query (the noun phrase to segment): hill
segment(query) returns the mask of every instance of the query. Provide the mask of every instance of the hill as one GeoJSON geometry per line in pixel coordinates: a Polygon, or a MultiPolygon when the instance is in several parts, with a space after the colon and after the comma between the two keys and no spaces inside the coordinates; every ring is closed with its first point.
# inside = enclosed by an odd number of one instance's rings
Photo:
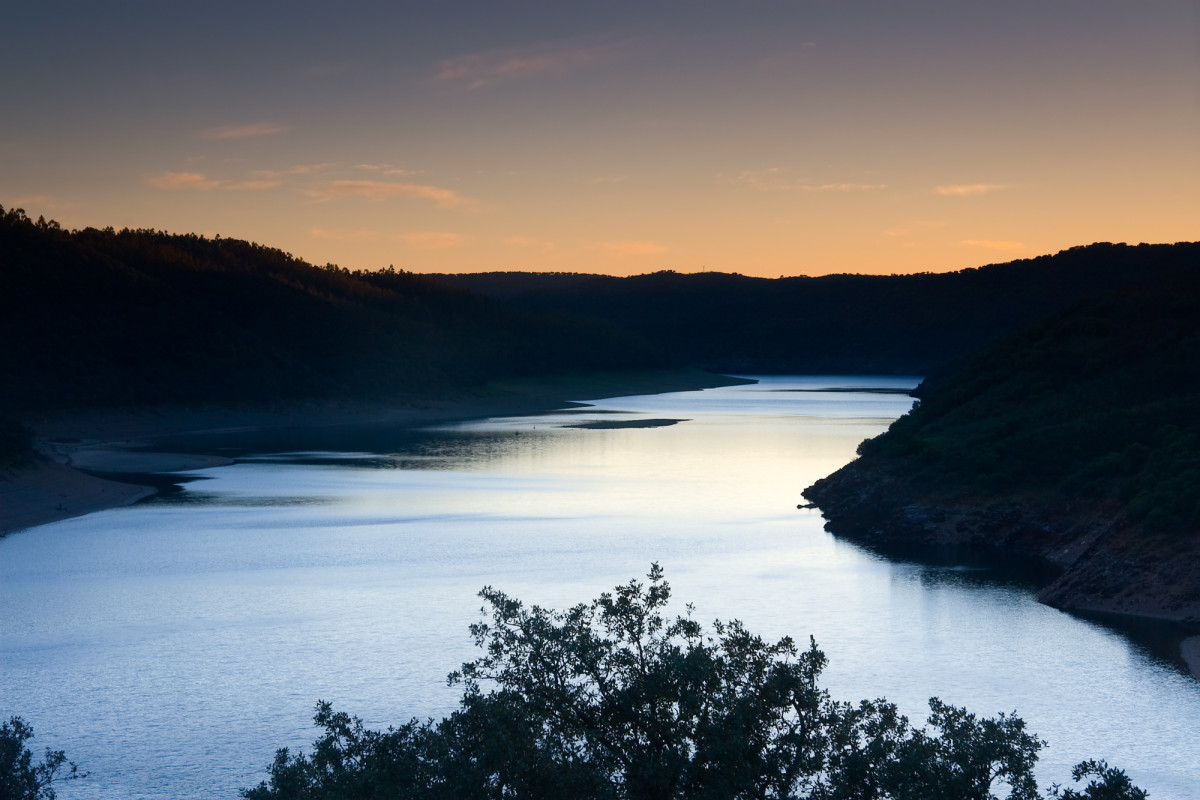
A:
{"type": "Polygon", "coordinates": [[[21,210],[0,210],[0,415],[45,409],[139,404],[267,401],[301,398],[342,398],[401,401],[452,394],[493,380],[569,371],[654,368],[674,365],[660,350],[606,323],[568,318],[553,312],[517,308],[407,272],[352,272],[332,265],[314,266],[281,251],[244,241],[142,230],[64,230],[56,223],[29,219],[21,210]]]}
{"type": "Polygon", "coordinates": [[[1200,243],[1135,246],[1102,243],[1074,248],[1052,255],[948,273],[905,275],[839,275],[767,279],[722,273],[681,274],[669,271],[624,278],[566,273],[490,273],[430,276],[528,309],[547,310],[608,323],[653,342],[680,361],[702,369],[731,373],[926,374],[1091,295],[1102,293],[1143,277],[1170,271],[1200,260],[1200,243]]]}
{"type": "Polygon", "coordinates": [[[920,388],[918,405],[883,434],[860,445],[860,458],[803,492],[824,511],[831,532],[881,549],[928,553],[951,547],[1043,564],[1053,570],[1038,597],[1049,604],[1070,609],[1158,617],[1200,625],[1200,372],[1200,260],[1189,267],[1147,279],[1086,302],[1029,329],[968,360],[959,369],[931,376],[920,388]]]}

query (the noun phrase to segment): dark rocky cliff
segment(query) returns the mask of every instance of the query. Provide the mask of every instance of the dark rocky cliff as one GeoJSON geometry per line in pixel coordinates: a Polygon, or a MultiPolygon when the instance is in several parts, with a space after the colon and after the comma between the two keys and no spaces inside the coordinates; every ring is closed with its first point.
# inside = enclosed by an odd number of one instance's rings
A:
{"type": "Polygon", "coordinates": [[[1165,619],[1200,627],[1200,551],[1196,537],[1167,532],[1151,532],[1129,519],[1118,502],[1075,498],[1059,494],[962,492],[950,493],[894,475],[874,459],[862,458],[805,490],[803,495],[822,510],[830,532],[888,555],[939,560],[964,557],[1018,569],[1039,582],[1038,600],[1065,610],[1165,619]]]}

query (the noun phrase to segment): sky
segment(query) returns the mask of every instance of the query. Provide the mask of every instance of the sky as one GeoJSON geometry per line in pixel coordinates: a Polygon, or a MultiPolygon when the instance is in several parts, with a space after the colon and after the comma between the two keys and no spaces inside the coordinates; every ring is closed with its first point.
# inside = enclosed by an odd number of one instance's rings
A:
{"type": "Polygon", "coordinates": [[[94,2],[5,3],[0,45],[0,205],[57,220],[67,227],[147,228],[253,240],[318,264],[431,272],[518,270],[639,274],[658,270],[735,272],[763,276],[944,271],[1045,254],[1095,241],[1166,242],[1200,240],[1200,3],[1183,0],[887,0],[500,0],[355,3],[161,0],[94,2]]]}

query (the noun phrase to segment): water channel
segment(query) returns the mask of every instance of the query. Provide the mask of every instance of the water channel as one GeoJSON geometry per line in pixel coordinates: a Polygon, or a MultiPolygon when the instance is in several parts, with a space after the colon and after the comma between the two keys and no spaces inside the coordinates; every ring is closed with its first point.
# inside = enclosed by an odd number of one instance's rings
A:
{"type": "Polygon", "coordinates": [[[179,490],[133,506],[35,528],[0,539],[0,716],[20,715],[37,730],[34,748],[59,747],[91,774],[59,795],[84,798],[227,798],[262,779],[277,746],[308,746],[314,705],[321,698],[377,727],[449,713],[459,696],[444,677],[476,654],[466,628],[479,617],[478,589],[490,584],[529,603],[560,607],[587,600],[661,563],[680,606],[693,602],[699,620],[738,618],[766,637],[813,635],[831,659],[823,684],[840,700],[887,697],[914,719],[924,719],[931,695],[985,715],[1015,711],[1049,744],[1038,767],[1042,783],[1068,781],[1070,765],[1090,756],[1123,767],[1157,800],[1200,797],[1200,686],[1173,664],[1109,628],[1037,604],[1027,587],[974,568],[891,562],[829,536],[817,511],[797,510],[802,488],[853,458],[856,446],[910,408],[913,379],[860,377],[768,377],[755,384],[689,392],[608,399],[537,416],[467,422],[421,430],[340,429],[204,441],[203,447],[237,456],[233,466],[184,474],[179,490]]]}

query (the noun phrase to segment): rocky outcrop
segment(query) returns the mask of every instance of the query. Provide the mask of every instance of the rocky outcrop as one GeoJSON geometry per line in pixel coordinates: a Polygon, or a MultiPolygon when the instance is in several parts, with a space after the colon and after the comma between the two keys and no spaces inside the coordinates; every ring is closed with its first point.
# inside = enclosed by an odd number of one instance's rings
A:
{"type": "Polygon", "coordinates": [[[1025,574],[1035,576],[1039,601],[1066,610],[1156,618],[1200,626],[1200,552],[1196,538],[1151,533],[1129,521],[1118,504],[1081,500],[1054,493],[1032,494],[945,493],[889,472],[882,464],[861,458],[805,490],[803,495],[823,511],[829,532],[885,553],[934,558],[965,554],[1000,564],[1025,566],[1025,574]]]}

